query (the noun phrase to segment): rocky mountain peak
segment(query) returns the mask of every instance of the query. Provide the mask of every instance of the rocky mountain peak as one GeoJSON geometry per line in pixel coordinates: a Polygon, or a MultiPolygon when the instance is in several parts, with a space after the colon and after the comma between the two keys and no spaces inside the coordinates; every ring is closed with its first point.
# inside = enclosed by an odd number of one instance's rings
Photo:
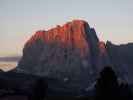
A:
{"type": "Polygon", "coordinates": [[[86,28],[90,28],[89,27],[88,23],[86,21],[80,20],[74,20],[72,21],[67,23],[62,26],[58,25],[54,28],[47,30],[48,31],[43,30],[37,31],[29,40],[26,44],[26,47],[32,45],[35,41],[40,39],[41,40],[44,42],[49,44],[57,42],[63,44],[61,45],[66,46],[70,47],[70,46],[75,48],[75,47],[79,49],[81,53],[81,56],[87,55],[85,54],[88,52],[89,44],[86,39],[87,37],[86,32],[86,28]],[[87,25],[88,27],[86,27],[87,25]]]}

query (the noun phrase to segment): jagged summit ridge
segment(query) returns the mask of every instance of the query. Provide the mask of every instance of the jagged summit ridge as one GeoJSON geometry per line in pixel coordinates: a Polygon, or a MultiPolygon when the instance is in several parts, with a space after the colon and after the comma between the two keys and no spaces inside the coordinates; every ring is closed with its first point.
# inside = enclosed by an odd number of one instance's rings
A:
{"type": "Polygon", "coordinates": [[[89,42],[88,44],[87,41],[86,28],[90,28],[87,22],[82,20],[74,20],[71,22],[69,22],[65,24],[62,26],[57,25],[57,27],[47,30],[49,31],[41,30],[36,32],[29,40],[26,44],[26,46],[29,46],[37,40],[40,39],[46,43],[49,43],[58,42],[63,44],[63,46],[73,46],[80,49],[81,53],[81,56],[83,56],[87,54],[89,46],[89,42]]]}
{"type": "MultiPolygon", "coordinates": [[[[68,22],[62,26],[58,25],[57,26],[46,31],[47,30],[40,30],[35,33],[30,40],[32,40],[29,42],[32,42],[37,39],[40,38],[45,40],[45,38],[50,39],[50,36],[48,35],[53,35],[54,40],[58,34],[66,34],[64,33],[69,34],[69,32],[73,32],[78,31],[80,32],[81,31],[84,33],[85,24],[86,25],[89,27],[88,23],[86,21],[80,20],[73,20],[72,22],[68,22]],[[76,30],[77,29],[79,30],[76,30]]],[[[78,32],[76,33],[78,34],[78,32]]]]}

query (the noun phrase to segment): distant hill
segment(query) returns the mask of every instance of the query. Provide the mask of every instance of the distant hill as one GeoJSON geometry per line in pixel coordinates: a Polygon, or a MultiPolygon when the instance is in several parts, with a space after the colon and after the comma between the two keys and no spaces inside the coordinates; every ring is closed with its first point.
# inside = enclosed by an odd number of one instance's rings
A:
{"type": "Polygon", "coordinates": [[[0,57],[0,63],[1,61],[8,62],[18,62],[21,58],[21,56],[6,56],[4,57],[0,57]]]}

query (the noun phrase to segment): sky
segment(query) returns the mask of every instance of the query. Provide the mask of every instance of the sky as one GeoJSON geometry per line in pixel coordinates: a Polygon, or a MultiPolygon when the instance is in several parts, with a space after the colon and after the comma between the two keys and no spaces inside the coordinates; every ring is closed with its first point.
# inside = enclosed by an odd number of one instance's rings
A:
{"type": "Polygon", "coordinates": [[[61,25],[65,23],[74,19],[81,19],[87,21],[91,27],[94,27],[100,40],[105,41],[105,42],[108,40],[115,44],[124,44],[129,42],[133,42],[133,0],[0,0],[0,56],[22,55],[22,50],[25,42],[38,30],[47,30],[57,25],[61,25]]]}

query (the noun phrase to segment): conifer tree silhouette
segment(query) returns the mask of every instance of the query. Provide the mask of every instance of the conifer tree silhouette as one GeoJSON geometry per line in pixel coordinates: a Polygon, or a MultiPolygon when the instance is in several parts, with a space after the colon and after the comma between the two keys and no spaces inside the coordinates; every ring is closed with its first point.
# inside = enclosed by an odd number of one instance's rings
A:
{"type": "Polygon", "coordinates": [[[106,66],[101,72],[100,75],[101,76],[97,79],[95,87],[96,89],[96,100],[112,100],[112,98],[120,96],[119,95],[119,85],[117,79],[117,77],[115,73],[111,67],[110,66],[106,66]]]}

